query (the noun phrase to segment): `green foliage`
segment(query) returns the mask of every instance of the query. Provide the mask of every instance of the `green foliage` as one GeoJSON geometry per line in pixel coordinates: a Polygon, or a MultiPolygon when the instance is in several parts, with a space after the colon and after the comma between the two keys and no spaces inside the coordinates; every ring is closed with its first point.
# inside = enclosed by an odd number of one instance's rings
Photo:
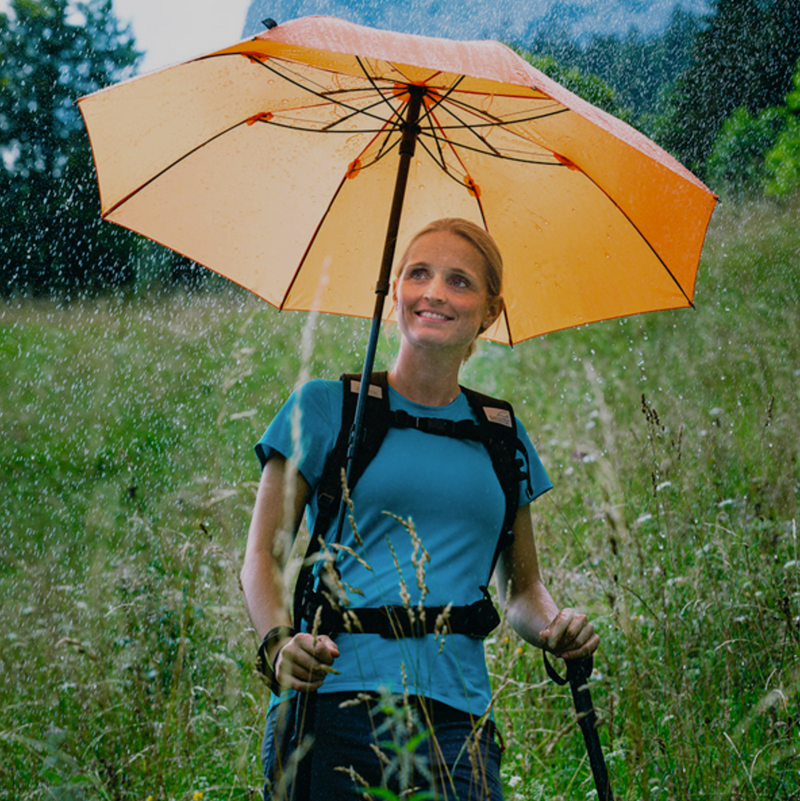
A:
{"type": "Polygon", "coordinates": [[[546,75],[585,100],[624,120],[629,121],[631,115],[621,105],[613,88],[596,75],[586,73],[574,66],[567,66],[553,57],[536,55],[523,50],[517,49],[518,54],[546,75]]]}
{"type": "Polygon", "coordinates": [[[75,102],[78,97],[131,74],[139,58],[129,31],[118,26],[108,0],[89,0],[83,3],[66,0],[13,0],[10,14],[0,15],[0,150],[3,156],[0,174],[0,285],[4,294],[16,291],[47,292],[53,290],[68,291],[82,285],[122,284],[132,280],[132,259],[136,246],[134,236],[100,223],[97,196],[89,145],[75,102]]]}
{"type": "Polygon", "coordinates": [[[768,177],[765,182],[765,189],[768,195],[783,196],[791,195],[800,189],[800,59],[793,79],[795,89],[786,96],[785,123],[766,159],[765,167],[768,177]]]}
{"type": "Polygon", "coordinates": [[[702,173],[706,160],[725,121],[738,107],[745,107],[752,116],[767,108],[780,105],[791,84],[791,77],[800,52],[800,5],[794,0],[716,0],[703,28],[694,39],[691,64],[670,89],[665,116],[659,123],[654,135],[662,145],[694,170],[702,173]]]}
{"type": "Polygon", "coordinates": [[[9,13],[0,14],[0,253],[0,295],[19,293],[74,295],[76,291],[89,291],[145,281],[194,282],[198,281],[190,262],[100,219],[96,181],[89,142],[75,100],[134,73],[139,57],[131,32],[116,21],[110,0],[13,0],[9,13]]]}
{"type": "MultiPolygon", "coordinates": [[[[261,791],[258,751],[267,696],[253,669],[255,641],[236,580],[259,471],[251,448],[301,373],[329,378],[360,366],[367,327],[359,321],[278,312],[240,290],[115,297],[62,305],[52,300],[13,300],[0,305],[0,368],[6,378],[0,398],[0,591],[4,613],[0,626],[0,799],[155,800],[250,799],[261,791]]],[[[698,282],[696,309],[629,318],[553,334],[510,349],[486,345],[467,363],[463,383],[513,400],[556,487],[532,507],[546,583],[560,602],[589,610],[603,638],[591,684],[615,795],[618,799],[717,798],[747,801],[798,796],[797,749],[800,689],[800,544],[797,530],[800,489],[800,277],[797,270],[799,197],[781,203],[725,204],[713,221],[698,282]]],[[[590,797],[592,782],[567,690],[546,681],[540,653],[519,641],[505,622],[487,642],[489,669],[498,698],[494,714],[507,746],[502,766],[508,800],[590,797]]],[[[395,352],[392,332],[380,343],[378,365],[384,368],[395,352]]]]}
{"type": "Polygon", "coordinates": [[[690,63],[689,55],[692,40],[699,27],[698,18],[676,6],[668,27],[661,35],[646,37],[634,29],[622,38],[598,34],[582,45],[573,41],[566,32],[549,29],[542,30],[528,46],[529,51],[537,56],[551,56],[561,63],[576,67],[582,72],[597,76],[614,90],[618,104],[639,123],[659,110],[661,90],[672,82],[690,63]]]}
{"type": "Polygon", "coordinates": [[[753,196],[762,191],[773,196],[792,196],[800,187],[800,86],[800,60],[793,80],[796,88],[786,96],[786,106],[768,108],[753,116],[745,107],[737,109],[725,122],[706,163],[708,178],[724,195],[735,197],[753,196]]]}
{"type": "Polygon", "coordinates": [[[735,110],[725,122],[706,162],[706,171],[709,183],[724,196],[743,197],[760,193],[768,175],[768,169],[765,163],[766,156],[774,147],[786,123],[787,115],[783,109],[771,107],[753,116],[744,106],[735,110]]]}

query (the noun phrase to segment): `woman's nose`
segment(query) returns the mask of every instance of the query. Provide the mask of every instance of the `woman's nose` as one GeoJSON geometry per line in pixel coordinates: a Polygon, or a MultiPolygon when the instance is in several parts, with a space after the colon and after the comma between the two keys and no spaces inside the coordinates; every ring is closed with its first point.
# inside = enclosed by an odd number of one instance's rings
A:
{"type": "Polygon", "coordinates": [[[434,276],[427,283],[425,290],[425,298],[432,302],[444,302],[445,294],[445,287],[444,282],[441,278],[434,276]]]}

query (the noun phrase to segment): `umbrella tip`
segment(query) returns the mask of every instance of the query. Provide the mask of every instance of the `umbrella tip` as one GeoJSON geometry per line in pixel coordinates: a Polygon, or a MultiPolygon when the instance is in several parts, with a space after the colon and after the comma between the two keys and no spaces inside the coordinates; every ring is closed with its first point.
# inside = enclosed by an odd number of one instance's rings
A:
{"type": "Polygon", "coordinates": [[[264,25],[266,29],[271,30],[278,27],[278,23],[274,19],[270,18],[266,18],[260,21],[264,25]]]}

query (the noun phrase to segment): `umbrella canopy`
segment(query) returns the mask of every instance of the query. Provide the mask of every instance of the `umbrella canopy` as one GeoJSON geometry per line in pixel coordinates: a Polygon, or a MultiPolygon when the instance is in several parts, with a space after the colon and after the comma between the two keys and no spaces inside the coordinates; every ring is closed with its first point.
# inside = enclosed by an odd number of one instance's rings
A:
{"type": "Polygon", "coordinates": [[[467,218],[490,230],[504,256],[506,314],[483,336],[510,344],[554,330],[634,313],[692,305],[699,256],[716,197],[696,177],[639,132],[567,91],[500,43],[460,42],[374,30],[329,17],[309,17],[286,23],[233,46],[102,90],[79,100],[93,148],[104,218],[156,240],[238,283],[275,306],[371,317],[376,275],[383,256],[404,132],[413,129],[417,145],[410,160],[397,239],[401,244],[430,220],[450,215],[467,218]]]}

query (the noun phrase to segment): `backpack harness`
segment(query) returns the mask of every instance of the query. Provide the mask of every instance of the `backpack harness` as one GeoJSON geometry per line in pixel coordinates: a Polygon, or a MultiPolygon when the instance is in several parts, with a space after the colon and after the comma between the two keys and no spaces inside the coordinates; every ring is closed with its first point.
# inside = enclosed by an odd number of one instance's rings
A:
{"type": "MultiPolygon", "coordinates": [[[[391,604],[376,608],[345,607],[338,602],[336,589],[326,586],[324,573],[317,582],[312,571],[315,558],[338,511],[342,496],[343,471],[361,378],[360,374],[342,374],[343,396],[342,422],[336,443],[326,462],[317,491],[319,512],[294,591],[293,615],[296,629],[304,619],[310,628],[333,637],[343,630],[355,633],[375,633],[387,638],[419,637],[438,632],[459,633],[483,639],[500,623],[500,617],[484,584],[480,588],[483,598],[469,605],[456,607],[408,607],[391,604]]],[[[487,450],[504,495],[506,504],[504,519],[487,580],[488,585],[500,554],[513,540],[513,526],[518,510],[520,478],[526,478],[530,490],[530,474],[516,454],[525,451],[516,435],[515,419],[512,405],[460,386],[479,422],[415,417],[402,410],[389,410],[387,373],[377,372],[372,374],[364,417],[363,431],[350,476],[350,493],[378,451],[389,428],[411,428],[427,433],[481,442],[487,450]]]]}

